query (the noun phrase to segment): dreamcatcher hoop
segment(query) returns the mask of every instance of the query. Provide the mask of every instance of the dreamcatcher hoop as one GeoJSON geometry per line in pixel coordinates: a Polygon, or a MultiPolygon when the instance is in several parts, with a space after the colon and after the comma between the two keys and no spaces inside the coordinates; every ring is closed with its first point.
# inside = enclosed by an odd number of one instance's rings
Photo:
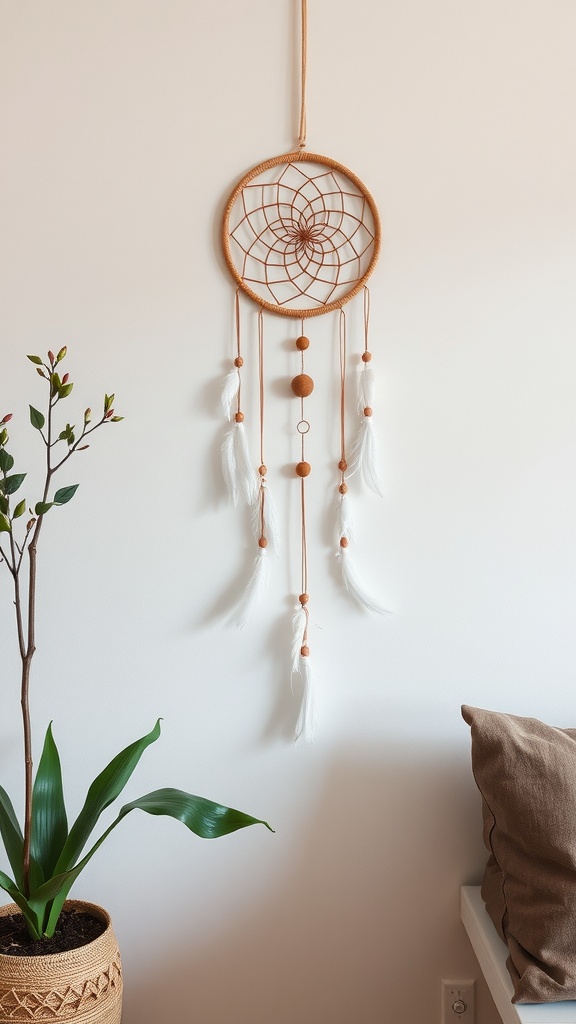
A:
{"type": "Polygon", "coordinates": [[[263,309],[281,315],[303,319],[340,309],[364,287],[374,268],[380,252],[381,234],[379,214],[373,198],[360,179],[344,165],[325,156],[301,150],[269,159],[251,169],[237,185],[227,201],[222,224],[222,245],[228,267],[239,288],[263,309]],[[277,179],[255,182],[272,169],[285,166],[277,179]],[[322,171],[316,176],[299,165],[318,164],[322,171]],[[293,167],[296,179],[292,184],[286,176],[293,167]],[[302,298],[308,302],[307,306],[296,305],[302,298]]]}

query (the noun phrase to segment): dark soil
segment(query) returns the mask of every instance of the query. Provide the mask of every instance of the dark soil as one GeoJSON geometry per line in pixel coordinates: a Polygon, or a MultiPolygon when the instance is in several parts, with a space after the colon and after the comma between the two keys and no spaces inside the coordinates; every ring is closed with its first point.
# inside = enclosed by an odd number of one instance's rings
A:
{"type": "Polygon", "coordinates": [[[12,915],[0,916],[0,953],[15,956],[37,956],[68,951],[90,943],[105,931],[106,923],[86,913],[72,910],[65,910],[61,913],[53,938],[34,940],[28,934],[23,916],[18,913],[12,915]]]}

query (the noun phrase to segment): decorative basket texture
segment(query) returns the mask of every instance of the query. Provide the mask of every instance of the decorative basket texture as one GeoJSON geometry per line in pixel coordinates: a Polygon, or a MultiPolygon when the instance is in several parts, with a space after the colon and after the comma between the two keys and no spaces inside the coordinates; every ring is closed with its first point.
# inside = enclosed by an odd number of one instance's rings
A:
{"type": "MultiPolygon", "coordinates": [[[[76,1024],[121,1024],[122,978],[120,953],[109,915],[99,906],[81,901],[66,901],[65,909],[87,912],[106,923],[106,930],[94,941],[73,950],[54,954],[25,957],[0,954],[0,1024],[12,1024],[16,1022],[49,1022],[72,1021],[76,1024]]],[[[18,912],[17,905],[10,904],[0,908],[1,916],[18,912]]]]}

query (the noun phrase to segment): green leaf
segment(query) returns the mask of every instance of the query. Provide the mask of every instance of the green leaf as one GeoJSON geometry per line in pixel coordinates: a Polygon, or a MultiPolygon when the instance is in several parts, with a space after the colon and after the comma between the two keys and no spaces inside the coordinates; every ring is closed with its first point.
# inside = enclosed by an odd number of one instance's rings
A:
{"type": "Polygon", "coordinates": [[[0,871],[0,887],[10,895],[12,899],[19,907],[26,921],[29,932],[32,938],[37,939],[41,937],[42,933],[41,925],[36,912],[30,905],[30,903],[13,881],[4,872],[0,871]]]}
{"type": "Polygon", "coordinates": [[[14,464],[14,460],[12,456],[4,449],[0,449],[0,470],[5,473],[9,472],[12,468],[14,464]]]}
{"type": "Polygon", "coordinates": [[[154,815],[167,815],[180,821],[199,837],[207,839],[218,838],[245,827],[256,824],[264,824],[270,831],[274,831],[266,821],[255,818],[242,812],[181,790],[170,788],[165,788],[154,791],[123,806],[118,817],[118,821],[132,810],[137,808],[154,815]]]}
{"type": "Polygon", "coordinates": [[[40,430],[44,427],[45,421],[45,416],[31,405],[29,406],[30,412],[30,421],[33,427],[40,430]]]}
{"type": "Polygon", "coordinates": [[[66,504],[74,496],[79,485],[70,485],[57,490],[54,496],[54,503],[60,505],[66,504]]]}
{"type": "Polygon", "coordinates": [[[27,358],[34,364],[42,366],[43,362],[42,358],[36,355],[27,355],[27,358]]]}
{"type": "Polygon", "coordinates": [[[0,446],[4,445],[8,439],[8,433],[7,431],[4,427],[0,432],[0,446]]]}
{"type": "Polygon", "coordinates": [[[8,500],[0,489],[0,512],[7,514],[9,511],[9,504],[8,500]]]}
{"type": "Polygon", "coordinates": [[[53,502],[38,502],[35,506],[35,514],[38,516],[45,514],[53,505],[53,502]]]}
{"type": "Polygon", "coordinates": [[[24,499],[19,503],[14,510],[13,516],[13,520],[22,516],[26,510],[26,500],[24,499]]]}
{"type": "Polygon", "coordinates": [[[73,388],[73,383],[68,383],[61,386],[58,391],[59,397],[62,399],[67,397],[71,392],[73,388]]]}
{"type": "Polygon", "coordinates": [[[0,486],[5,494],[7,495],[15,493],[21,485],[27,474],[15,474],[6,478],[2,481],[0,481],[0,486]]]}
{"type": "Polygon", "coordinates": [[[117,755],[97,777],[90,787],[83,807],[70,832],[61,855],[55,868],[57,872],[67,871],[73,866],[89,838],[102,812],[116,799],[127,783],[138,763],[145,749],[160,736],[160,719],[151,732],[127,747],[117,755]]]}
{"type": "Polygon", "coordinates": [[[0,512],[0,533],[7,532],[11,532],[11,527],[10,522],[6,515],[2,512],[0,512]]]}
{"type": "Polygon", "coordinates": [[[0,833],[9,862],[18,886],[21,887],[23,883],[23,839],[20,827],[10,799],[5,790],[0,785],[0,833]]]}
{"type": "Polygon", "coordinates": [[[41,867],[45,878],[51,877],[68,835],[67,819],[64,802],[60,760],[50,724],[47,730],[44,745],[33,788],[32,809],[31,853],[41,867]]]}
{"type": "Polygon", "coordinates": [[[85,857],[72,869],[47,881],[34,895],[35,900],[46,902],[53,901],[45,931],[46,936],[52,935],[64,902],[73,883],[95,853],[118,823],[133,809],[141,809],[153,815],[167,815],[183,822],[189,829],[202,838],[217,838],[253,824],[261,823],[273,831],[268,823],[233,809],[176,789],[162,789],[150,793],[123,806],[117,817],[100,837],[85,857]]]}

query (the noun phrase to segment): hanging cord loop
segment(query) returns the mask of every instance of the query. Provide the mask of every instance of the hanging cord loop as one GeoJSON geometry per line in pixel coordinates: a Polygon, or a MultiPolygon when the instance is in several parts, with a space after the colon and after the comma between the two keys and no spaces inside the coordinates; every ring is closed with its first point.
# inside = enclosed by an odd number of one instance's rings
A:
{"type": "Polygon", "coordinates": [[[300,110],[299,133],[298,141],[300,149],[304,149],[306,145],[306,84],[307,62],[307,0],[301,0],[301,101],[300,110]]]}

